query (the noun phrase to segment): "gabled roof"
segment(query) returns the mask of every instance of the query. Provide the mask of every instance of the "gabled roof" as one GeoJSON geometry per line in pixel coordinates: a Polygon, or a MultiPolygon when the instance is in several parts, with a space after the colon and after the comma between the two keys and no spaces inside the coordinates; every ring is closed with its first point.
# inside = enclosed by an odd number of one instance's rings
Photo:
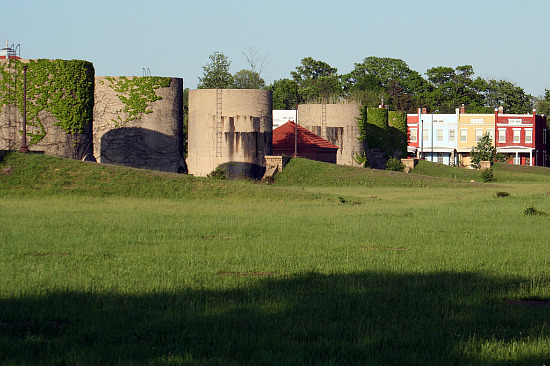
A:
{"type": "Polygon", "coordinates": [[[295,131],[297,127],[298,139],[298,149],[303,148],[310,148],[315,147],[320,148],[339,149],[339,147],[313,133],[292,121],[286,123],[273,130],[273,148],[294,148],[295,140],[295,131]]]}

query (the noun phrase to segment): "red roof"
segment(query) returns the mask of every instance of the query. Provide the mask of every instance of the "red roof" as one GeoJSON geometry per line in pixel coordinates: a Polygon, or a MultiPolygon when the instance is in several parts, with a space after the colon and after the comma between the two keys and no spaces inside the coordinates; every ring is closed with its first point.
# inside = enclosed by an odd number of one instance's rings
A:
{"type": "Polygon", "coordinates": [[[295,140],[295,130],[297,126],[298,140],[298,149],[303,148],[310,148],[315,147],[320,148],[339,149],[339,147],[322,138],[303,127],[291,121],[290,121],[273,130],[273,147],[282,148],[294,148],[295,140]]]}

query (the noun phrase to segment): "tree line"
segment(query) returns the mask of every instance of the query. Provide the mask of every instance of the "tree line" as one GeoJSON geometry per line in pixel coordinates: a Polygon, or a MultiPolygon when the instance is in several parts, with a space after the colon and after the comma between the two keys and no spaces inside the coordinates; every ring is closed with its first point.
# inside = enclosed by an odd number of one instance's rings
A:
{"type": "Polygon", "coordinates": [[[198,88],[268,89],[273,92],[273,109],[294,109],[296,104],[309,103],[334,103],[342,101],[355,102],[365,107],[377,107],[382,101],[392,110],[410,113],[415,113],[418,108],[424,107],[440,113],[454,113],[456,108],[464,104],[467,113],[493,113],[496,108],[503,106],[506,113],[530,113],[534,107],[538,113],[548,115],[550,111],[550,90],[546,89],[544,95],[536,97],[526,93],[523,88],[509,81],[476,77],[472,65],[452,67],[440,66],[430,68],[423,75],[412,69],[401,59],[382,57],[366,57],[362,62],[354,64],[354,69],[346,74],[339,74],[337,69],[324,62],[308,57],[302,59],[300,64],[290,73],[290,77],[277,80],[267,86],[261,75],[267,57],[250,48],[249,53],[243,53],[250,66],[232,75],[229,70],[231,62],[223,53],[215,52],[209,56],[210,62],[203,66],[204,72],[203,77],[199,77],[198,88]]]}

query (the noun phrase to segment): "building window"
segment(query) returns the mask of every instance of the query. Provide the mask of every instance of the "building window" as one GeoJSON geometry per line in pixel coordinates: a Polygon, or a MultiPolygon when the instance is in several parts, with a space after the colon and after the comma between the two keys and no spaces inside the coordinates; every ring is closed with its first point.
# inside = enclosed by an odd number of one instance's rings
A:
{"type": "Polygon", "coordinates": [[[507,120],[510,125],[521,125],[522,123],[522,119],[516,119],[511,118],[507,120]]]}
{"type": "Polygon", "coordinates": [[[489,136],[489,137],[493,143],[495,141],[494,138],[494,130],[492,129],[487,129],[486,132],[489,136]]]}
{"type": "Polygon", "coordinates": [[[532,130],[528,129],[526,129],[525,132],[525,142],[528,143],[532,143],[532,130]]]}
{"type": "Polygon", "coordinates": [[[444,160],[443,153],[437,153],[437,162],[441,164],[445,163],[444,162],[444,160]]]}
{"type": "Polygon", "coordinates": [[[444,121],[444,119],[434,119],[434,123],[443,123],[444,121]]]}
{"type": "Polygon", "coordinates": [[[514,129],[513,132],[513,142],[515,143],[519,143],[520,141],[520,132],[522,132],[518,129],[514,129]]]}
{"type": "Polygon", "coordinates": [[[499,132],[498,142],[501,143],[505,143],[506,141],[506,130],[504,129],[499,129],[498,134],[499,132]]]}
{"type": "Polygon", "coordinates": [[[425,141],[429,140],[429,130],[427,129],[423,129],[423,141],[425,141]]]}
{"type": "Polygon", "coordinates": [[[437,138],[437,142],[443,142],[443,129],[437,129],[437,133],[436,138],[437,138]]]}
{"type": "Polygon", "coordinates": [[[483,118],[473,118],[469,121],[473,124],[483,124],[484,120],[483,118]]]}
{"type": "Polygon", "coordinates": [[[454,129],[450,129],[449,132],[449,142],[454,142],[455,140],[455,131],[454,129]]]}
{"type": "Polygon", "coordinates": [[[417,129],[411,129],[410,132],[410,142],[412,143],[416,143],[417,141],[417,133],[418,133],[417,129]]]}
{"type": "Polygon", "coordinates": [[[460,141],[463,142],[467,142],[467,129],[461,129],[460,132],[460,141]]]}
{"type": "Polygon", "coordinates": [[[483,134],[483,130],[481,129],[475,129],[475,134],[476,142],[478,141],[482,138],[483,134]]]}

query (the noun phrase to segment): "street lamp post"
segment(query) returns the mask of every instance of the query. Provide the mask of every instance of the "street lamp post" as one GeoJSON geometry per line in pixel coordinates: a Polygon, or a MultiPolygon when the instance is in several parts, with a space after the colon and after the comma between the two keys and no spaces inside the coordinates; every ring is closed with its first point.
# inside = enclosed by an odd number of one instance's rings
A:
{"type": "Polygon", "coordinates": [[[29,65],[23,65],[24,80],[23,87],[23,122],[22,143],[19,151],[22,153],[29,153],[30,151],[28,148],[27,142],[26,125],[26,119],[27,115],[26,110],[26,80],[27,66],[29,65]]]}

